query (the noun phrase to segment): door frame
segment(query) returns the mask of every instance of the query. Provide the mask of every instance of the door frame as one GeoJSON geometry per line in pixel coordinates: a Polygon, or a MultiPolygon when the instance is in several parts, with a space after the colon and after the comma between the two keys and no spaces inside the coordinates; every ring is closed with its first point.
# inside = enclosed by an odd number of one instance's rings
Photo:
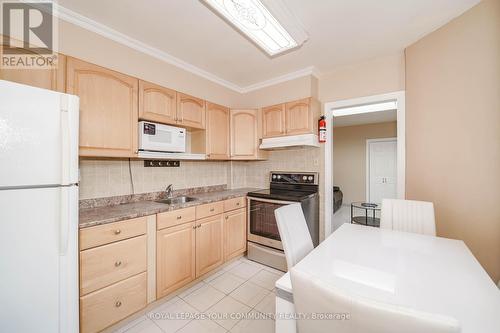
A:
{"type": "MultiPolygon", "coordinates": [[[[370,190],[370,159],[369,161],[370,155],[369,143],[384,142],[391,142],[393,141],[397,143],[397,137],[388,137],[390,138],[385,138],[367,139],[366,142],[366,178],[365,176],[366,184],[365,182],[366,195],[365,199],[368,203],[370,200],[369,201],[370,194],[369,196],[370,190]]],[[[397,150],[396,152],[396,158],[397,156],[397,150]]]]}
{"type": "Polygon", "coordinates": [[[327,124],[327,132],[326,130],[327,139],[324,148],[324,187],[324,238],[328,237],[337,227],[332,225],[333,217],[333,130],[332,123],[335,109],[390,101],[395,101],[397,106],[397,196],[400,200],[405,198],[405,176],[406,170],[405,163],[406,159],[405,140],[405,90],[383,94],[368,96],[357,98],[335,101],[324,103],[324,113],[327,124]]]}

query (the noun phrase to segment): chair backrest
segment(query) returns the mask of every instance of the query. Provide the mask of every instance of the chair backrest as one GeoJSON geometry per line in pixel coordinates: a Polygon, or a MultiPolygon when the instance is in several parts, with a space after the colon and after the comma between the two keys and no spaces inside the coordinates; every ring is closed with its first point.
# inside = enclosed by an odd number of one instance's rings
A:
{"type": "Polygon", "coordinates": [[[294,303],[296,312],[303,317],[298,317],[297,325],[299,333],[329,333],[333,332],[346,333],[447,333],[456,333],[461,331],[458,321],[453,318],[437,314],[425,313],[394,305],[372,301],[353,294],[349,294],[306,273],[295,268],[291,268],[291,277],[294,303]],[[312,314],[327,314],[333,316],[325,319],[311,319],[312,314]]]}
{"type": "Polygon", "coordinates": [[[314,248],[311,236],[300,203],[295,203],[281,207],[275,210],[275,216],[287,263],[288,269],[292,267],[309,253],[314,248]]]}
{"type": "Polygon", "coordinates": [[[392,199],[383,199],[382,202],[380,227],[384,229],[389,229],[424,234],[436,236],[436,232],[434,211],[434,207],[432,202],[392,199]]]}

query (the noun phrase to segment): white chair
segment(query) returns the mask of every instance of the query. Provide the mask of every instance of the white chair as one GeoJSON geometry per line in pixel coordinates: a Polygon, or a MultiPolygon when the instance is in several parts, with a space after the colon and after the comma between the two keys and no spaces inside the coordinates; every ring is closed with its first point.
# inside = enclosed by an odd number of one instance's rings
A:
{"type": "Polygon", "coordinates": [[[298,317],[297,325],[299,333],[329,333],[333,332],[344,333],[451,333],[460,332],[460,325],[456,319],[441,315],[421,312],[399,306],[372,301],[356,295],[352,295],[321,281],[313,276],[301,271],[296,268],[291,268],[291,275],[294,303],[297,314],[305,317],[298,317]],[[327,319],[311,319],[310,314],[333,314],[337,316],[327,319]]]}
{"type": "Polygon", "coordinates": [[[434,211],[434,207],[432,202],[392,199],[383,199],[382,202],[380,228],[431,235],[435,236],[436,232],[434,211]]]}
{"type": "Polygon", "coordinates": [[[281,207],[274,211],[276,220],[287,263],[288,269],[292,267],[307,255],[314,248],[312,240],[300,203],[296,203],[281,207]]]}

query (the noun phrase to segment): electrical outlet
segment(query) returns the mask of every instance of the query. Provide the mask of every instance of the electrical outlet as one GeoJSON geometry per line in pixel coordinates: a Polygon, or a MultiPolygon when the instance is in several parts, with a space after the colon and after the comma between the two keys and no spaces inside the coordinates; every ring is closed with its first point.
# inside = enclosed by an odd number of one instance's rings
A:
{"type": "Polygon", "coordinates": [[[144,167],[179,167],[180,165],[180,161],[170,160],[144,160],[144,167]]]}

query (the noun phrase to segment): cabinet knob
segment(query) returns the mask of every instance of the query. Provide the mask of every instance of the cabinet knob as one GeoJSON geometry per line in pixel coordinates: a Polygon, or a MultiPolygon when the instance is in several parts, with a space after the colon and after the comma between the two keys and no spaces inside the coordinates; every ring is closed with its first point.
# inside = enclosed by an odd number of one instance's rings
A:
{"type": "Polygon", "coordinates": [[[237,202],[236,205],[239,206],[240,204],[240,202],[237,202]]]}
{"type": "Polygon", "coordinates": [[[229,216],[225,216],[225,219],[228,220],[229,216]]]}
{"type": "Polygon", "coordinates": [[[116,229],[114,232],[115,235],[119,235],[121,232],[121,230],[120,229],[116,229]]]}
{"type": "Polygon", "coordinates": [[[183,217],[180,215],[178,217],[177,215],[177,220],[179,220],[183,217]]]}
{"type": "Polygon", "coordinates": [[[122,304],[122,302],[121,301],[117,301],[115,304],[115,308],[116,306],[117,308],[121,306],[122,304]]]}
{"type": "Polygon", "coordinates": [[[116,261],[115,263],[115,267],[117,267],[121,266],[122,262],[120,261],[116,261]]]}
{"type": "Polygon", "coordinates": [[[214,210],[214,208],[212,208],[211,207],[210,212],[213,212],[214,210]]]}
{"type": "Polygon", "coordinates": [[[196,227],[200,228],[202,225],[200,224],[196,227]]]}

